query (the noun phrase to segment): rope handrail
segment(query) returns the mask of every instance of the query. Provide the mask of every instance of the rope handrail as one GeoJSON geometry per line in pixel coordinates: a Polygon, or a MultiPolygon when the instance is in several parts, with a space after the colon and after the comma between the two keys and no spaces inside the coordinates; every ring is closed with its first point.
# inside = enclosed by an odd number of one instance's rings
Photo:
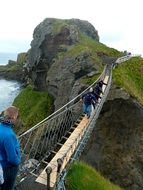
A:
{"type": "Polygon", "coordinates": [[[56,186],[59,187],[59,180],[60,182],[58,175],[61,179],[61,176],[65,170],[66,165],[70,163],[70,159],[71,160],[75,159],[75,156],[77,159],[77,152],[81,152],[82,148],[83,150],[83,145],[86,138],[87,140],[87,135],[89,138],[89,131],[91,134],[91,130],[93,129],[96,119],[97,119],[102,107],[105,100],[109,91],[110,86],[111,84],[112,74],[112,70],[109,69],[107,74],[107,71],[106,74],[104,82],[108,84],[107,85],[103,85],[104,88],[102,89],[104,93],[101,97],[100,103],[96,105],[94,113],[89,120],[85,117],[82,119],[80,123],[74,131],[69,137],[60,149],[56,154],[54,158],[51,160],[47,166],[36,180],[37,182],[41,183],[46,184],[46,172],[47,168],[51,170],[50,177],[51,179],[49,185],[48,183],[50,189],[50,187],[52,188],[56,186]],[[60,171],[60,173],[57,172],[59,167],[57,162],[59,159],[62,163],[60,171]],[[72,155],[72,159],[71,158],[72,155]]]}
{"type": "Polygon", "coordinates": [[[68,106],[72,103],[77,99],[83,95],[81,94],[83,94],[89,89],[93,86],[95,85],[93,84],[96,84],[99,79],[104,75],[107,65],[104,67],[104,69],[102,73],[98,78],[96,81],[95,81],[83,91],[78,95],[70,101],[60,108],[50,115],[43,120],[38,123],[28,130],[20,135],[19,136],[18,138],[20,138],[28,133],[30,133],[30,132],[38,127],[46,121],[48,120],[62,110],[68,106]]]}
{"type": "Polygon", "coordinates": [[[78,159],[78,158],[81,154],[82,151],[83,153],[84,148],[87,143],[88,139],[89,139],[92,132],[94,128],[99,115],[103,105],[106,99],[109,92],[112,81],[112,70],[110,70],[109,78],[108,83],[106,87],[103,96],[102,94],[102,99],[100,100],[100,104],[97,105],[95,110],[93,114],[91,120],[90,118],[90,122],[87,126],[87,128],[85,128],[84,133],[84,134],[77,147],[75,151],[70,159],[66,170],[62,170],[64,171],[60,174],[59,175],[57,179],[57,184],[56,182],[55,190],[61,190],[64,186],[64,180],[67,174],[69,167],[68,168],[69,164],[70,164],[74,161],[78,159]]]}

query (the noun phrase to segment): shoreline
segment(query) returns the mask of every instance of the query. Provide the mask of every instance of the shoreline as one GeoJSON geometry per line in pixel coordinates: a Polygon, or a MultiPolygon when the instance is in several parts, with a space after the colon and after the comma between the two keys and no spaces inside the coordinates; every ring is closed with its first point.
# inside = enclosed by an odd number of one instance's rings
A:
{"type": "Polygon", "coordinates": [[[1,90],[0,97],[0,113],[5,109],[11,105],[12,105],[12,104],[14,100],[18,95],[21,91],[22,90],[22,86],[19,82],[15,80],[11,80],[3,79],[0,78],[0,92],[1,90]]]}

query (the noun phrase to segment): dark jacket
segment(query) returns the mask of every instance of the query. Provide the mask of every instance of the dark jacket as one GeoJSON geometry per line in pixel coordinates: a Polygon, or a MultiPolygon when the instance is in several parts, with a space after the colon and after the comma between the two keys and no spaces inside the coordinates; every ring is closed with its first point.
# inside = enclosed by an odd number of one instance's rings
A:
{"type": "Polygon", "coordinates": [[[96,85],[94,89],[94,93],[98,95],[99,96],[102,92],[103,94],[102,88],[98,85],[96,85]]]}
{"type": "Polygon", "coordinates": [[[97,82],[97,85],[101,88],[102,88],[103,84],[106,85],[108,85],[102,81],[104,80],[101,80],[97,82]]]}
{"type": "Polygon", "coordinates": [[[92,101],[96,101],[96,97],[94,96],[93,92],[88,92],[82,95],[82,99],[84,103],[84,104],[89,105],[90,105],[94,102],[92,101]]]}

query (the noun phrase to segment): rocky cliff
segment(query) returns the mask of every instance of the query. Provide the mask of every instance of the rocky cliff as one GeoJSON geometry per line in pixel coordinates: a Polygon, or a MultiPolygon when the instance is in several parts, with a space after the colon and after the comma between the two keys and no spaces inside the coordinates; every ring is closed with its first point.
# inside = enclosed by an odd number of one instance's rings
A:
{"type": "Polygon", "coordinates": [[[93,74],[98,73],[101,66],[101,64],[96,64],[97,62],[94,57],[94,54],[85,47],[81,46],[81,40],[82,36],[87,36],[93,40],[98,42],[99,40],[98,32],[96,30],[89,22],[76,19],[64,20],[57,19],[51,18],[47,18],[36,27],[34,31],[33,38],[30,51],[28,53],[28,63],[27,67],[29,74],[29,76],[32,80],[34,89],[47,91],[52,94],[55,99],[55,110],[69,101],[69,97],[71,97],[71,91],[75,90],[79,84],[78,81],[84,76],[92,72],[93,74]]]}
{"type": "MultiPolygon", "coordinates": [[[[113,49],[109,52],[114,52],[114,56],[108,52],[109,48],[103,48],[103,45],[99,43],[99,38],[98,33],[94,27],[90,23],[76,19],[64,20],[49,18],[43,21],[35,28],[31,44],[31,48],[28,53],[26,67],[28,74],[32,81],[34,89],[41,91],[45,91],[51,94],[55,99],[54,105],[56,110],[57,109],[66,103],[83,89],[86,85],[80,81],[85,77],[89,78],[101,72],[103,64],[114,62],[119,55],[119,52],[115,52],[113,49]]],[[[105,176],[122,187],[126,190],[139,190],[143,189],[143,170],[142,166],[143,162],[142,150],[143,144],[142,140],[143,132],[142,128],[143,118],[143,109],[131,96],[120,88],[117,88],[116,85],[112,85],[109,96],[102,110],[93,134],[82,156],[82,158],[88,163],[95,167],[105,176]]]]}

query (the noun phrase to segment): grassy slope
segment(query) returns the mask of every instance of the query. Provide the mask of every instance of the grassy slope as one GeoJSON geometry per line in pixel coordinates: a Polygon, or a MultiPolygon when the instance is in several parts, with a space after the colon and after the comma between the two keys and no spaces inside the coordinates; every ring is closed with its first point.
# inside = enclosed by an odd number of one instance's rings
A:
{"type": "Polygon", "coordinates": [[[101,43],[94,40],[86,35],[82,33],[80,33],[79,36],[79,43],[77,43],[77,44],[72,47],[74,48],[70,48],[70,52],[69,50],[68,54],[71,55],[77,54],[83,52],[81,51],[85,52],[87,51],[92,53],[95,54],[97,60],[98,59],[100,58],[97,55],[97,53],[103,53],[108,56],[118,57],[124,54],[115,49],[111,48],[110,48],[107,46],[101,43]]]}
{"type": "Polygon", "coordinates": [[[94,169],[86,164],[82,162],[78,162],[74,164],[73,164],[71,168],[68,173],[67,177],[66,178],[66,183],[68,188],[66,189],[71,190],[120,190],[122,189],[113,184],[102,176],[94,169]]]}
{"type": "Polygon", "coordinates": [[[20,111],[20,115],[24,124],[25,127],[27,128],[31,127],[35,124],[39,122],[45,118],[51,113],[52,109],[53,101],[52,97],[47,94],[49,93],[43,92],[33,91],[31,86],[29,86],[22,90],[22,91],[16,98],[14,101],[13,105],[17,106],[18,107],[20,111]]]}
{"type": "Polygon", "coordinates": [[[118,86],[123,88],[130,94],[134,97],[143,105],[143,95],[142,97],[143,91],[143,59],[139,57],[135,57],[137,58],[133,58],[119,65],[113,72],[113,79],[114,81],[118,86]]]}
{"type": "Polygon", "coordinates": [[[102,65],[102,61],[98,54],[103,54],[107,56],[113,57],[117,57],[123,56],[123,53],[113,48],[109,48],[109,47],[101,43],[94,40],[86,35],[82,33],[80,33],[79,36],[79,42],[73,46],[69,48],[67,52],[65,53],[59,53],[59,58],[69,57],[75,57],[78,55],[86,53],[91,55],[90,58],[96,65],[98,65],[99,74],[94,75],[93,77],[89,77],[85,76],[81,81],[82,83],[90,85],[91,84],[98,78],[103,69],[102,65]]]}

